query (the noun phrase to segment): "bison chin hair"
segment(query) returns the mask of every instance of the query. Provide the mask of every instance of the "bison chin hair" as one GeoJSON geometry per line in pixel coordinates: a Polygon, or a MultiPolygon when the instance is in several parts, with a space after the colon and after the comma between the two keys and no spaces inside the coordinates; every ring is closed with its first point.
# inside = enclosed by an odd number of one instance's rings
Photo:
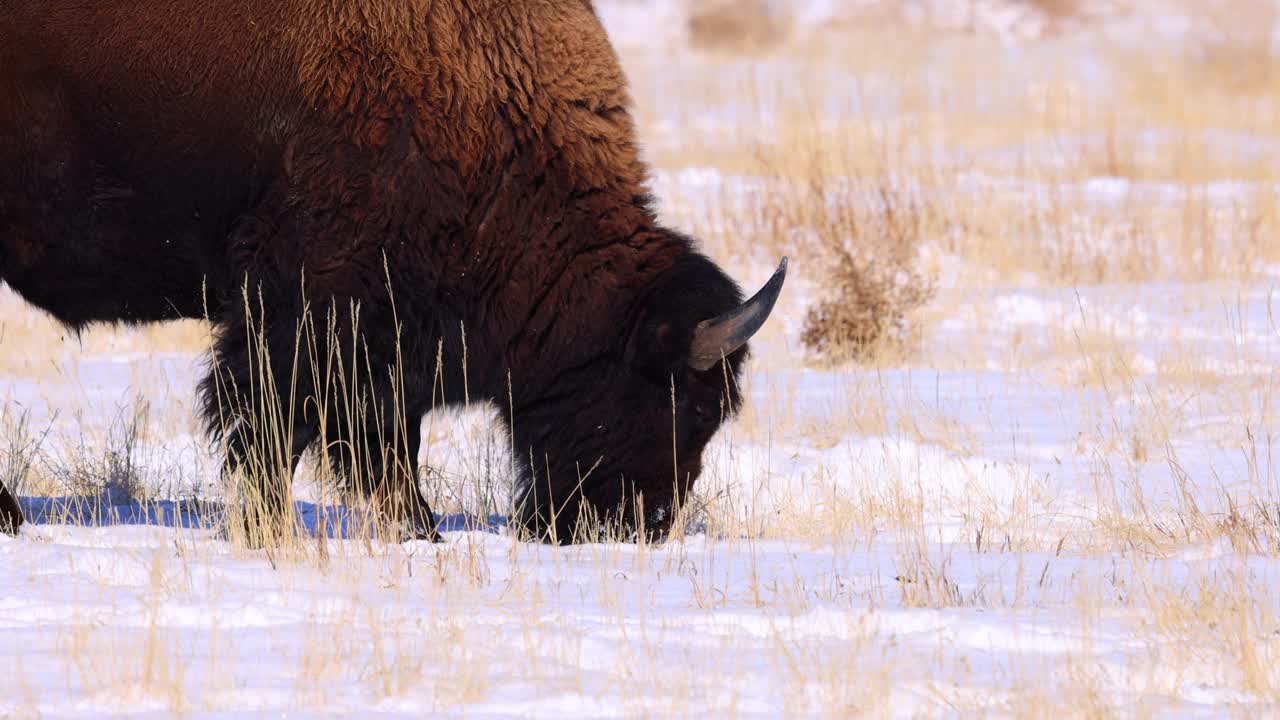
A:
{"type": "Polygon", "coordinates": [[[596,361],[568,373],[561,380],[575,391],[514,409],[512,430],[522,471],[517,483],[515,522],[535,538],[554,543],[590,542],[605,539],[664,539],[676,523],[701,472],[703,450],[725,420],[734,415],[740,403],[739,377],[749,351],[745,341],[765,320],[780,289],[786,261],[763,291],[744,304],[739,286],[705,256],[693,253],[659,277],[635,302],[618,345],[596,361]]]}

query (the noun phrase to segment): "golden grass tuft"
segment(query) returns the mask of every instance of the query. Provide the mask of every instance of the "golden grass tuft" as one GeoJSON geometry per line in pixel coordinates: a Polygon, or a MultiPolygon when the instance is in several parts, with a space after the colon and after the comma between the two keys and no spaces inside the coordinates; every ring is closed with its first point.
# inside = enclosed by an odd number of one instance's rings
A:
{"type": "Polygon", "coordinates": [[[912,266],[903,267],[884,258],[865,259],[842,245],[827,248],[834,259],[828,263],[823,297],[807,310],[800,341],[825,362],[834,363],[882,356],[888,348],[908,347],[913,338],[909,321],[911,314],[931,300],[935,288],[912,266]]]}
{"type": "Polygon", "coordinates": [[[790,30],[789,15],[768,0],[699,0],[690,8],[687,21],[688,36],[692,47],[704,50],[752,54],[762,52],[780,45],[786,40],[790,30]]]}

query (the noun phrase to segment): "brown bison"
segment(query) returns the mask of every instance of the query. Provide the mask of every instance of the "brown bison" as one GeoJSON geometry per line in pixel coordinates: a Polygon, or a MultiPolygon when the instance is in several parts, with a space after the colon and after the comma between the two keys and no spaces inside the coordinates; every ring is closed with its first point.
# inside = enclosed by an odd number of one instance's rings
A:
{"type": "MultiPolygon", "coordinates": [[[[250,514],[249,528],[284,515],[289,476],[302,452],[319,440],[350,489],[402,513],[415,537],[435,537],[434,518],[416,483],[420,420],[434,405],[484,400],[502,407],[520,465],[515,522],[539,537],[568,542],[605,521],[662,535],[700,472],[703,447],[739,402],[737,383],[749,338],[766,320],[781,287],[785,267],[751,300],[685,236],[660,225],[648,196],[620,65],[589,0],[0,0],[0,279],[72,329],[94,322],[138,323],[208,316],[217,334],[202,394],[209,429],[227,448],[226,472],[250,480],[263,514],[250,514]],[[304,339],[306,318],[322,330],[304,339]]],[[[17,506],[5,500],[7,525],[18,526],[17,506]]]]}

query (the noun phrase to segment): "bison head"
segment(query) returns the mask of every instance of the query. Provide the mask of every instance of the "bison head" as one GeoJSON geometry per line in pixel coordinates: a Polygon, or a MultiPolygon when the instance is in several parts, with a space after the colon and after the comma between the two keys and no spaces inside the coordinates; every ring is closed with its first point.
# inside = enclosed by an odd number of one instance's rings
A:
{"type": "Polygon", "coordinates": [[[517,521],[537,537],[561,543],[597,539],[603,529],[621,529],[624,534],[640,531],[653,540],[663,538],[702,470],[702,451],[724,421],[735,413],[740,402],[739,375],[748,351],[747,342],[767,320],[784,282],[787,259],[756,295],[743,303],[740,288],[709,259],[693,252],[650,285],[624,314],[627,319],[616,345],[595,361],[561,373],[558,393],[514,411],[513,432],[524,473],[518,489],[517,521]]]}

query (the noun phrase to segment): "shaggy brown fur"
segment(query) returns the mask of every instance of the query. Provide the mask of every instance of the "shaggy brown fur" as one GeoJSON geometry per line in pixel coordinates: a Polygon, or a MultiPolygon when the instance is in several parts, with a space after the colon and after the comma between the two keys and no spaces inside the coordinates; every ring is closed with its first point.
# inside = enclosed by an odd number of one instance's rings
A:
{"type": "MultiPolygon", "coordinates": [[[[695,325],[740,303],[739,289],[683,236],[657,225],[644,188],[623,74],[589,1],[559,0],[0,0],[0,279],[72,328],[96,321],[144,322],[209,314],[219,329],[211,373],[203,385],[210,429],[229,440],[229,465],[266,461],[260,405],[251,390],[263,346],[278,378],[290,378],[298,317],[306,310],[335,317],[344,367],[366,367],[358,393],[379,422],[394,415],[393,395],[414,431],[351,439],[339,429],[345,408],[334,407],[328,443],[385,447],[374,463],[334,454],[357,489],[380,491],[408,505],[421,534],[432,535],[430,512],[416,485],[417,423],[434,401],[462,402],[464,327],[469,395],[509,408],[522,468],[520,521],[531,530],[572,538],[582,498],[600,515],[636,523],[631,498],[640,492],[659,531],[700,471],[701,449],[737,399],[732,384],[746,350],[730,355],[730,370],[692,371],[685,363],[695,325]],[[399,338],[404,384],[393,392],[387,379],[399,338]]],[[[321,433],[316,414],[297,402],[289,455],[292,462],[321,433]]],[[[285,501],[285,485],[266,482],[269,505],[285,501]]],[[[304,370],[299,398],[318,392],[304,370]]]]}

